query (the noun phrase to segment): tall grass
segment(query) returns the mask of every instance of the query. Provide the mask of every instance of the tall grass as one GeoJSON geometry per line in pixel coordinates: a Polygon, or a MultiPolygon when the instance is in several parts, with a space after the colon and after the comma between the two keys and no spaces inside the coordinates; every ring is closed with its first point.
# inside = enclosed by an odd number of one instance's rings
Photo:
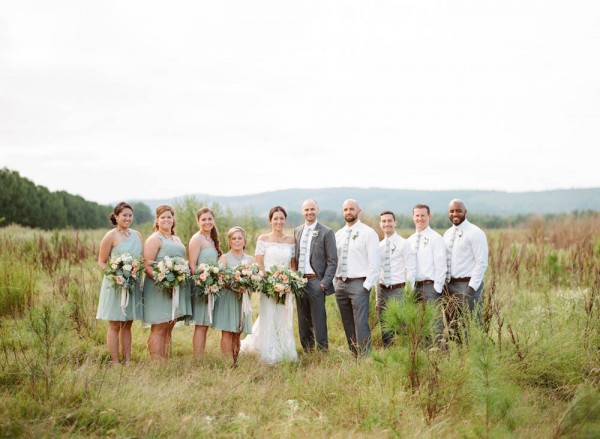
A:
{"type": "MultiPolygon", "coordinates": [[[[231,359],[220,356],[218,331],[209,331],[207,356],[202,362],[194,359],[191,346],[192,327],[175,328],[172,359],[166,364],[152,364],[146,350],[148,331],[135,321],[132,362],[128,367],[109,367],[105,343],[106,323],[94,320],[101,277],[95,261],[102,231],[45,233],[14,227],[0,229],[0,435],[7,437],[57,436],[124,437],[363,437],[375,435],[382,437],[597,437],[600,430],[600,273],[600,222],[593,217],[545,221],[536,219],[522,229],[489,232],[490,267],[487,273],[482,326],[468,326],[469,342],[458,345],[451,342],[447,351],[434,349],[427,341],[427,325],[418,326],[418,307],[398,318],[400,333],[393,348],[383,350],[376,314],[372,312],[373,355],[357,360],[349,353],[334,297],[326,298],[331,350],[326,354],[300,355],[300,362],[266,366],[251,355],[241,355],[235,369],[231,359]],[[411,317],[416,325],[412,342],[406,326],[411,317]]],[[[226,225],[227,212],[217,220],[226,225]]]]}

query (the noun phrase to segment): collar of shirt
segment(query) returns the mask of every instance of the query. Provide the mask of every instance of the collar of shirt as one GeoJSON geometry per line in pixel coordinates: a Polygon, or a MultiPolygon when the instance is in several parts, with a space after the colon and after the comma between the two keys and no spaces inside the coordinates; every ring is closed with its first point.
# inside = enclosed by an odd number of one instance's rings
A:
{"type": "Polygon", "coordinates": [[[409,237],[415,240],[416,240],[419,234],[421,234],[422,237],[427,236],[432,232],[432,230],[429,226],[420,232],[415,231],[415,233],[409,237]]]}
{"type": "Polygon", "coordinates": [[[310,225],[304,224],[303,232],[309,229],[313,231],[316,229],[318,222],[316,219],[315,222],[310,225]]]}
{"type": "Polygon", "coordinates": [[[389,239],[390,244],[396,243],[399,239],[401,239],[400,235],[397,234],[397,232],[395,232],[389,237],[384,236],[380,243],[383,246],[385,246],[387,240],[389,239]]]}
{"type": "Polygon", "coordinates": [[[356,228],[360,228],[361,221],[359,220],[361,219],[357,219],[357,220],[352,226],[348,226],[346,223],[345,226],[341,229],[345,231],[349,229],[352,230],[353,230],[356,228]]]}

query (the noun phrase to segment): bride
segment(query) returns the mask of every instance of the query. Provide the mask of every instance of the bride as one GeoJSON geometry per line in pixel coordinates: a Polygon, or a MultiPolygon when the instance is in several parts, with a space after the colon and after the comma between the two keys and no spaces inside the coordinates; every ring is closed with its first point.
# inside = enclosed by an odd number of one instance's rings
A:
{"type": "MultiPolygon", "coordinates": [[[[292,294],[287,295],[285,305],[277,304],[274,299],[261,294],[259,305],[259,315],[252,328],[252,333],[246,336],[241,342],[241,352],[258,352],[262,362],[271,364],[285,360],[294,361],[298,360],[293,331],[293,303],[292,294]]],[[[274,265],[282,265],[295,269],[295,262],[294,258],[295,242],[294,237],[283,233],[286,222],[287,214],[284,208],[280,206],[274,206],[269,212],[269,221],[272,227],[272,232],[259,236],[257,243],[255,260],[263,269],[268,271],[274,265]]]]}

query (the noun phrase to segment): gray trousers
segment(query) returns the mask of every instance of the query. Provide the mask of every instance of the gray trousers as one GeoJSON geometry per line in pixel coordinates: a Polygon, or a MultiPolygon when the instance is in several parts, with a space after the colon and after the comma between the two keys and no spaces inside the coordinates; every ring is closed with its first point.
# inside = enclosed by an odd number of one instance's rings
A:
{"type": "Polygon", "coordinates": [[[343,325],[349,348],[356,355],[364,355],[369,353],[371,348],[371,334],[369,324],[369,304],[370,292],[363,287],[364,279],[346,280],[336,279],[334,282],[336,299],[340,312],[343,325]]]}
{"type": "MultiPolygon", "coordinates": [[[[416,295],[423,303],[428,302],[435,305],[440,305],[441,301],[442,295],[436,292],[433,283],[415,287],[416,295]]],[[[438,341],[443,335],[443,322],[441,312],[436,318],[434,322],[434,341],[438,341]]]]}
{"type": "MultiPolygon", "coordinates": [[[[376,290],[377,292],[376,301],[379,320],[381,326],[381,316],[386,307],[386,303],[390,300],[401,300],[403,293],[403,288],[389,289],[382,288],[379,284],[376,290]]],[[[382,334],[382,339],[384,347],[389,347],[393,342],[394,336],[394,332],[385,331],[382,326],[381,332],[382,334]]]]}
{"type": "Polygon", "coordinates": [[[299,334],[301,345],[306,353],[315,349],[315,342],[318,350],[328,350],[327,320],[325,304],[325,295],[320,286],[318,278],[310,278],[304,289],[305,293],[303,297],[296,296],[299,334]]]}
{"type": "Polygon", "coordinates": [[[450,331],[460,339],[460,334],[458,333],[459,325],[464,318],[467,312],[474,313],[473,316],[477,322],[481,322],[481,306],[482,292],[485,284],[482,281],[477,291],[470,288],[467,281],[463,282],[450,282],[446,284],[444,292],[447,297],[444,298],[445,306],[445,316],[450,331]]]}

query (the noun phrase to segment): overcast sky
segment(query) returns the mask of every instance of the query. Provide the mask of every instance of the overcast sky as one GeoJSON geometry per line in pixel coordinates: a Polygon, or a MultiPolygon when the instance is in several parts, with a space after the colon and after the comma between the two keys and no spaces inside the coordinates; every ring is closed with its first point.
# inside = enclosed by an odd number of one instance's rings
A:
{"type": "Polygon", "coordinates": [[[286,188],[348,186],[417,189],[491,189],[517,191],[600,186],[600,1],[485,1],[280,0],[156,1],[4,0],[0,17],[0,167],[7,167],[52,190],[66,190],[98,202],[182,196],[186,194],[239,195],[286,188]]]}

